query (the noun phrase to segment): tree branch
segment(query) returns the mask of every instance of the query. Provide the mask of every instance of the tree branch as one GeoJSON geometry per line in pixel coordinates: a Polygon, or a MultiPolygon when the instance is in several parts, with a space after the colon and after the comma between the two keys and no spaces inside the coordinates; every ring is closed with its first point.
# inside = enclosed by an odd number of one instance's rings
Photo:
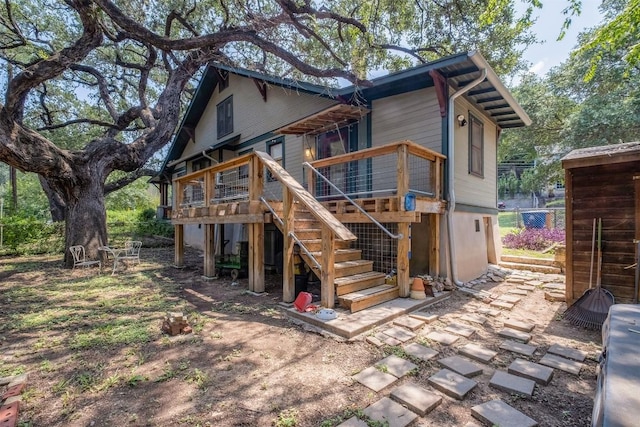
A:
{"type": "Polygon", "coordinates": [[[149,168],[140,168],[127,175],[127,176],[116,181],[107,183],[104,186],[104,195],[109,194],[122,188],[126,186],[135,181],[141,177],[146,176],[154,176],[159,172],[149,168]]]}
{"type": "Polygon", "coordinates": [[[85,65],[75,64],[70,65],[70,70],[87,73],[91,75],[96,79],[99,89],[100,97],[106,107],[109,114],[115,122],[117,120],[118,116],[115,106],[109,92],[108,83],[105,77],[96,69],[92,67],[85,65]]]}

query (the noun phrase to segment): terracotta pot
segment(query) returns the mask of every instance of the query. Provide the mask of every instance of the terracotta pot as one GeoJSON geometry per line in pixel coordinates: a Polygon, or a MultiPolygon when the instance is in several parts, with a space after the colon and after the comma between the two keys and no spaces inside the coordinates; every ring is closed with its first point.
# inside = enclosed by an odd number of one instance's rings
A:
{"type": "Polygon", "coordinates": [[[419,277],[415,277],[413,280],[411,288],[410,297],[410,298],[415,299],[426,299],[425,289],[423,279],[419,277]]]}

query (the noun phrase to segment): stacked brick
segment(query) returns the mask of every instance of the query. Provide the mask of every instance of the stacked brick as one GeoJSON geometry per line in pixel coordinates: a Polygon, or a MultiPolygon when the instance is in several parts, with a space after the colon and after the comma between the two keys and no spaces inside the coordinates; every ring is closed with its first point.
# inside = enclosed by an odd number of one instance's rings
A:
{"type": "Polygon", "coordinates": [[[18,417],[21,401],[21,394],[26,387],[26,382],[28,378],[28,374],[23,374],[18,376],[10,377],[0,378],[0,387],[6,387],[3,392],[0,398],[0,426],[5,427],[17,427],[18,417]]]}
{"type": "Polygon", "coordinates": [[[173,336],[181,334],[188,334],[192,332],[192,328],[188,323],[186,317],[181,313],[173,312],[175,313],[167,313],[164,319],[161,329],[166,334],[173,336]]]}

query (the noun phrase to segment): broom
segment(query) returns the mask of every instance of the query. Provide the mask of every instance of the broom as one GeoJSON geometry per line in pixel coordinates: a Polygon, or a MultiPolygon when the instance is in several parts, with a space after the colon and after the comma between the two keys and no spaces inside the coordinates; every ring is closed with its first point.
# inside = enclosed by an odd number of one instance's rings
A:
{"type": "Polygon", "coordinates": [[[608,290],[601,288],[602,252],[602,221],[600,217],[598,220],[598,245],[597,249],[598,253],[596,284],[595,290],[591,288],[593,264],[593,240],[595,240],[595,218],[594,221],[594,228],[592,244],[592,259],[590,277],[590,287],[574,304],[565,311],[565,318],[575,325],[581,326],[588,329],[600,329],[608,314],[609,309],[614,303],[614,296],[608,290]]]}

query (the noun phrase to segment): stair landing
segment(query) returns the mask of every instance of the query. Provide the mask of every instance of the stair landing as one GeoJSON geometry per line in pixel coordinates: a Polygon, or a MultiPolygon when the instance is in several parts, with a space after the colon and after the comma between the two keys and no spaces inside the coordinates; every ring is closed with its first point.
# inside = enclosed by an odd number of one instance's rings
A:
{"type": "Polygon", "coordinates": [[[451,292],[439,292],[433,297],[428,297],[424,300],[416,300],[409,298],[398,298],[352,313],[347,308],[336,307],[337,318],[332,320],[321,320],[314,313],[308,312],[300,313],[290,304],[281,303],[290,308],[286,310],[287,317],[296,323],[305,324],[312,327],[346,339],[350,339],[367,332],[380,325],[387,323],[396,318],[431,305],[449,298],[451,292]]]}

